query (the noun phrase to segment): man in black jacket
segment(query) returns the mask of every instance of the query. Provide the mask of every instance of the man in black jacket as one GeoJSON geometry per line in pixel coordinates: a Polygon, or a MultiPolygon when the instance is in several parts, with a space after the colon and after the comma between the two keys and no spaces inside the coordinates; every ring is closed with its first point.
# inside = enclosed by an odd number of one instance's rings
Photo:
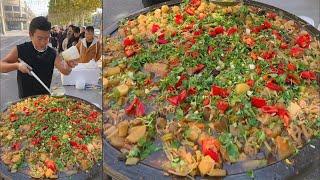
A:
{"type": "Polygon", "coordinates": [[[50,88],[54,66],[63,74],[67,75],[71,72],[72,68],[76,66],[77,61],[72,61],[64,62],[54,49],[48,46],[50,35],[51,23],[44,17],[40,16],[33,19],[30,24],[29,30],[29,34],[31,41],[18,45],[11,50],[8,55],[1,59],[0,64],[0,72],[4,73],[17,70],[17,80],[19,93],[19,97],[22,98],[34,95],[44,94],[48,94],[45,88],[33,77],[29,75],[30,70],[25,64],[17,62],[19,58],[26,62],[31,67],[33,72],[43,81],[46,86],[50,88]]]}

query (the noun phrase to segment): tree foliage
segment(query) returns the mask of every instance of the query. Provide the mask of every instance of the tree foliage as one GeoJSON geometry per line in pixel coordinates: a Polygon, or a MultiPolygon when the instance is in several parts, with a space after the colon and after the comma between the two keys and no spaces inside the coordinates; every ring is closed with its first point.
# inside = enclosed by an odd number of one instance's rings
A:
{"type": "Polygon", "coordinates": [[[88,19],[92,13],[97,9],[95,8],[99,8],[103,5],[102,4],[101,0],[50,0],[49,5],[49,10],[48,17],[50,21],[54,24],[68,24],[69,22],[82,24],[81,23],[84,19],[88,19]]]}

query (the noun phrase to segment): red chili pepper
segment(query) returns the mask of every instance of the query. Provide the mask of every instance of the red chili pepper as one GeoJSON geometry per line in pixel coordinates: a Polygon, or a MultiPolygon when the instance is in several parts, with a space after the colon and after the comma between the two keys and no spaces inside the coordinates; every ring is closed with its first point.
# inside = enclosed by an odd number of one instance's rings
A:
{"type": "Polygon", "coordinates": [[[276,55],[277,54],[273,51],[265,51],[267,52],[263,52],[261,55],[263,59],[268,60],[273,59],[276,55]]]}
{"type": "Polygon", "coordinates": [[[208,97],[203,100],[203,105],[206,106],[210,104],[210,97],[209,99],[208,97]]]}
{"type": "Polygon", "coordinates": [[[272,81],[268,81],[266,84],[266,88],[267,87],[272,90],[278,91],[282,91],[283,90],[282,87],[277,84],[273,83],[272,81]]]}
{"type": "Polygon", "coordinates": [[[52,141],[57,141],[58,140],[58,136],[52,135],[51,138],[52,141]]]}
{"type": "Polygon", "coordinates": [[[78,137],[82,139],[85,137],[79,132],[77,134],[77,138],[78,137]]]}
{"type": "Polygon", "coordinates": [[[311,42],[311,36],[309,34],[303,34],[305,35],[300,35],[298,38],[297,36],[296,43],[297,44],[302,48],[308,48],[311,42]]]}
{"type": "Polygon", "coordinates": [[[187,14],[191,15],[192,17],[195,13],[195,9],[192,7],[187,7],[189,8],[185,8],[187,9],[185,10],[187,14]]]}
{"type": "Polygon", "coordinates": [[[230,36],[237,32],[237,27],[232,27],[227,30],[227,35],[230,36]]]}
{"type": "Polygon", "coordinates": [[[128,46],[134,45],[136,43],[134,39],[125,38],[123,42],[123,44],[125,47],[128,46]]]}
{"type": "Polygon", "coordinates": [[[260,108],[267,105],[266,100],[262,98],[258,97],[253,97],[252,96],[251,101],[252,106],[259,108],[260,108]]]}
{"type": "Polygon", "coordinates": [[[217,139],[210,137],[212,138],[207,138],[201,141],[203,142],[201,142],[202,148],[202,153],[205,155],[209,155],[214,161],[219,162],[219,155],[218,151],[220,148],[220,143],[217,139]]]}
{"type": "Polygon", "coordinates": [[[301,56],[304,52],[304,49],[303,49],[299,47],[292,47],[290,51],[291,56],[293,57],[297,57],[301,56]]]}
{"type": "Polygon", "coordinates": [[[98,116],[98,112],[94,111],[92,113],[91,111],[88,117],[88,119],[90,122],[94,122],[97,118],[98,116]]]}
{"type": "Polygon", "coordinates": [[[131,114],[135,113],[135,116],[143,116],[145,113],[145,108],[142,102],[140,102],[140,100],[136,97],[133,101],[126,109],[127,110],[125,110],[127,114],[131,114]]]}
{"type": "Polygon", "coordinates": [[[296,65],[292,63],[289,63],[287,66],[288,70],[291,71],[295,71],[296,69],[296,65]]]}
{"type": "Polygon", "coordinates": [[[223,113],[228,109],[229,105],[228,103],[222,100],[218,100],[217,104],[216,105],[218,109],[219,109],[221,113],[223,113]]]}
{"type": "Polygon", "coordinates": [[[229,94],[228,90],[215,85],[214,84],[211,88],[211,92],[210,94],[214,96],[220,96],[224,98],[228,96],[229,96],[229,94]]]}
{"type": "Polygon", "coordinates": [[[183,21],[183,16],[179,14],[178,14],[176,15],[175,16],[175,23],[178,24],[182,24],[184,20],[183,21]]]}
{"type": "Polygon", "coordinates": [[[190,87],[188,90],[188,94],[191,95],[193,95],[197,93],[197,91],[196,87],[190,87]]]}
{"type": "Polygon", "coordinates": [[[254,85],[254,80],[250,79],[246,81],[246,85],[247,84],[251,87],[255,86],[254,85]]]}
{"type": "Polygon", "coordinates": [[[46,165],[48,169],[50,169],[55,172],[56,172],[57,169],[56,166],[55,162],[53,160],[47,159],[45,162],[46,165]]]}
{"type": "Polygon", "coordinates": [[[280,48],[283,49],[287,49],[288,48],[288,44],[283,42],[280,44],[280,48]]]}
{"type": "Polygon", "coordinates": [[[187,97],[187,92],[188,91],[184,90],[178,95],[170,97],[167,99],[172,105],[177,106],[183,102],[187,97]]]}
{"type": "Polygon", "coordinates": [[[160,28],[160,26],[156,24],[153,24],[151,28],[151,32],[153,33],[157,32],[160,28]]]}
{"type": "Polygon", "coordinates": [[[88,149],[87,145],[83,144],[81,145],[80,145],[79,149],[83,151],[84,152],[89,152],[88,149]]]}
{"type": "Polygon", "coordinates": [[[268,12],[266,15],[267,18],[275,20],[277,16],[277,14],[273,12],[268,12]]]}
{"type": "Polygon", "coordinates": [[[21,144],[18,142],[14,143],[11,147],[13,151],[14,150],[17,151],[21,149],[21,144]]]}
{"type": "Polygon", "coordinates": [[[303,71],[300,73],[300,77],[304,79],[312,80],[316,80],[316,73],[313,71],[303,71]]]}

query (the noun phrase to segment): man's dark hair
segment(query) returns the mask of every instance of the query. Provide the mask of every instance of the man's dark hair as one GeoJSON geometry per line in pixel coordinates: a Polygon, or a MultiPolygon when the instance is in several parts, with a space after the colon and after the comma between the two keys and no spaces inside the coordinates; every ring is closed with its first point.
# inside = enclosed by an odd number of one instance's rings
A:
{"type": "Polygon", "coordinates": [[[33,35],[36,30],[49,31],[51,30],[51,24],[46,17],[41,16],[33,18],[31,22],[30,21],[29,32],[33,35]]]}
{"type": "Polygon", "coordinates": [[[86,30],[90,32],[94,32],[94,27],[92,26],[88,26],[87,25],[86,30]]]}
{"type": "Polygon", "coordinates": [[[80,28],[76,26],[74,29],[74,33],[80,33],[80,28]]]}

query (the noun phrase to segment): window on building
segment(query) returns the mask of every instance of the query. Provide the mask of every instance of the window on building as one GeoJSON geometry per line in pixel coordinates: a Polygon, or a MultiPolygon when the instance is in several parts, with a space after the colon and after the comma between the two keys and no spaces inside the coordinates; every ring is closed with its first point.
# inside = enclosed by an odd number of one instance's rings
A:
{"type": "Polygon", "coordinates": [[[16,11],[20,11],[20,10],[19,6],[13,6],[13,10],[16,11]]]}
{"type": "Polygon", "coordinates": [[[12,6],[4,6],[5,11],[12,11],[12,6]]]}

